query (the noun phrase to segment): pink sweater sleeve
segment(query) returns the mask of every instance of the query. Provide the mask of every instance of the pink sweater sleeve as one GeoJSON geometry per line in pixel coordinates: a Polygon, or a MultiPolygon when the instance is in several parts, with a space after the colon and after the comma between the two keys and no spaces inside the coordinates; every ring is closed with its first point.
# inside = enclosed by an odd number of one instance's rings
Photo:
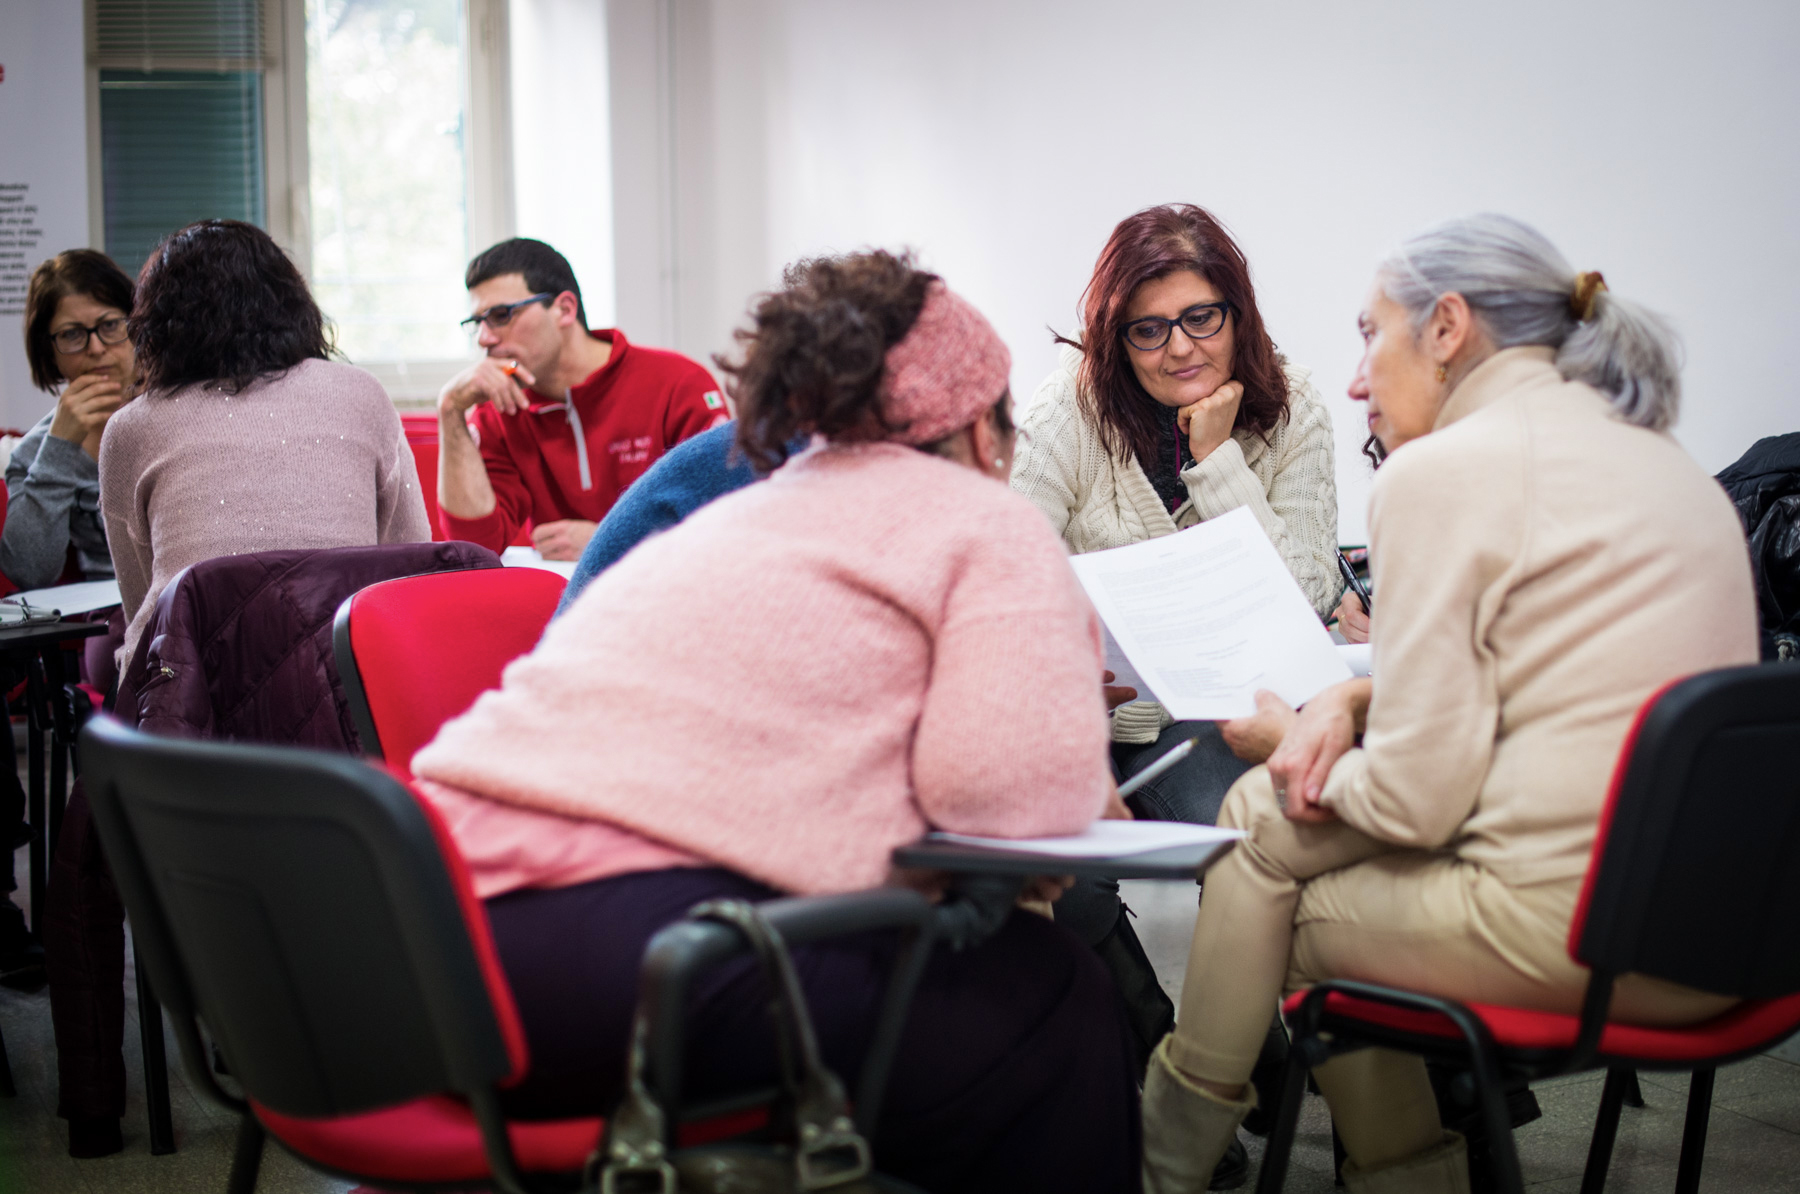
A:
{"type": "Polygon", "coordinates": [[[1107,750],[1108,724],[1101,688],[1102,652],[1098,619],[1074,577],[1062,549],[1034,509],[1031,522],[1006,553],[989,552],[954,589],[934,645],[931,682],[919,720],[912,757],[914,789],[922,812],[932,826],[951,831],[1008,838],[1078,833],[1102,813],[1112,789],[1107,750]],[[1017,594],[1029,594],[1030,605],[1017,604],[1017,594]],[[1012,595],[1002,606],[995,599],[1000,592],[1012,595]]]}

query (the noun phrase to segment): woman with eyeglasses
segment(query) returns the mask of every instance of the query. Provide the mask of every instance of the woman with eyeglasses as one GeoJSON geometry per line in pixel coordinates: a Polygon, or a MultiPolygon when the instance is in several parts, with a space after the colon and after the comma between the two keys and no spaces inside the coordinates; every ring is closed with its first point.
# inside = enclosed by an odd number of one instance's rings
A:
{"type": "MultiPolygon", "coordinates": [[[[1040,385],[1024,415],[1011,484],[1047,514],[1072,554],[1111,548],[1165,535],[1248,505],[1318,613],[1331,612],[1342,588],[1336,567],[1337,508],[1331,422],[1306,373],[1280,356],[1264,325],[1243,254],[1214,216],[1198,206],[1179,204],[1147,208],[1120,221],[1102,250],[1084,296],[1083,329],[1065,345],[1060,366],[1040,385]]],[[[1173,722],[1161,705],[1143,701],[1120,706],[1113,718],[1114,761],[1123,776],[1130,776],[1188,737],[1200,735],[1200,745],[1181,765],[1138,791],[1133,809],[1151,819],[1212,823],[1229,786],[1250,766],[1233,755],[1214,722],[1173,722]]],[[[1172,1021],[1172,1009],[1143,956],[1112,884],[1080,884],[1057,904],[1057,918],[1101,951],[1126,992],[1146,1055],[1172,1021]]]]}
{"type": "Polygon", "coordinates": [[[102,433],[112,415],[136,394],[137,367],[126,326],[134,295],[131,279],[105,254],[84,248],[61,253],[37,266],[29,282],[24,326],[26,353],[34,385],[57,396],[55,406],[16,444],[6,468],[7,508],[4,530],[0,532],[0,574],[22,590],[55,585],[65,572],[71,547],[82,580],[110,579],[114,571],[100,512],[98,459],[102,433]]]}

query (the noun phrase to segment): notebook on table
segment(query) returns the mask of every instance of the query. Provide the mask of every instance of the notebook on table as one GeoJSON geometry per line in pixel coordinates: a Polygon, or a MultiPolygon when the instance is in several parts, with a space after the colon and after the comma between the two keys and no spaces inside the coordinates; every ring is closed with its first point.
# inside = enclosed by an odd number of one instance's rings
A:
{"type": "Polygon", "coordinates": [[[934,832],[919,841],[895,850],[894,860],[898,866],[972,874],[1096,876],[1123,879],[1147,878],[1194,879],[1230,850],[1246,834],[1241,830],[1174,822],[1107,820],[1093,822],[1084,833],[1070,836],[1012,839],[934,832]]]}

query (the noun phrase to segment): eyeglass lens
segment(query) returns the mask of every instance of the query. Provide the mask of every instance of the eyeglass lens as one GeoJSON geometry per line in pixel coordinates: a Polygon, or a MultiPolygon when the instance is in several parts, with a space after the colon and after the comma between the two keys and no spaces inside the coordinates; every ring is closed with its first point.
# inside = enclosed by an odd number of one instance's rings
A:
{"type": "Polygon", "coordinates": [[[473,330],[476,325],[481,324],[495,330],[503,328],[511,322],[517,311],[534,303],[543,302],[553,299],[555,295],[549,292],[543,292],[515,302],[506,304],[498,304],[477,313],[461,321],[463,325],[473,330]]]}
{"type": "Polygon", "coordinates": [[[1184,311],[1176,321],[1153,317],[1142,319],[1127,326],[1126,333],[1128,340],[1135,346],[1143,350],[1151,350],[1163,346],[1171,336],[1174,324],[1178,322],[1190,339],[1201,339],[1210,337],[1219,331],[1224,321],[1224,310],[1215,306],[1204,306],[1184,311]]]}
{"type": "Polygon", "coordinates": [[[57,349],[66,354],[74,354],[85,350],[90,335],[97,335],[102,345],[115,345],[124,341],[127,335],[128,327],[126,318],[113,317],[102,321],[92,327],[77,326],[60,329],[52,335],[52,342],[57,349]]]}

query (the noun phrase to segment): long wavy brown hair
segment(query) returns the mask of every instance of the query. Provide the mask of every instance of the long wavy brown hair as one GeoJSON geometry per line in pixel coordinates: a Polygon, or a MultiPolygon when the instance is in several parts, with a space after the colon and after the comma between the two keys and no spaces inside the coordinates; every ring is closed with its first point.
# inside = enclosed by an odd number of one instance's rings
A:
{"type": "Polygon", "coordinates": [[[1245,387],[1233,427],[1265,436],[1289,414],[1289,393],[1283,365],[1258,309],[1247,263],[1236,243],[1213,215],[1194,204],[1167,204],[1144,209],[1119,222],[1100,254],[1083,299],[1083,330],[1079,341],[1056,337],[1083,351],[1079,380],[1082,401],[1109,451],[1117,457],[1135,456],[1140,462],[1154,461],[1160,437],[1166,433],[1166,409],[1145,391],[1133,371],[1123,335],[1126,311],[1134,291],[1145,282],[1183,270],[1197,271],[1231,306],[1231,318],[1236,321],[1233,378],[1245,387]]]}

